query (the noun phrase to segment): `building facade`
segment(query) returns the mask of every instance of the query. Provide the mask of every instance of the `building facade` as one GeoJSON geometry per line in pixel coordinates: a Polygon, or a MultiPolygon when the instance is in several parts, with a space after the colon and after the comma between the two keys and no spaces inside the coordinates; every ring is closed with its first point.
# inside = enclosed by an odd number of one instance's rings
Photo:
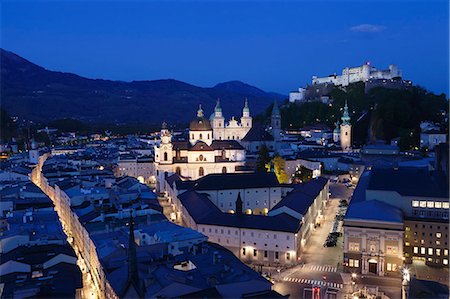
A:
{"type": "Polygon", "coordinates": [[[347,86],[352,83],[359,82],[365,82],[371,79],[392,79],[398,77],[402,77],[402,73],[398,66],[394,65],[389,65],[388,69],[384,70],[377,70],[375,67],[371,66],[370,62],[367,62],[361,66],[355,67],[347,67],[343,69],[341,75],[336,75],[336,74],[325,77],[321,77],[313,76],[312,80],[312,84],[321,84],[330,83],[336,85],[347,86]]]}
{"type": "MultiPolygon", "coordinates": [[[[239,166],[244,166],[246,158],[245,150],[237,140],[218,140],[214,138],[214,131],[209,120],[204,117],[203,111],[200,106],[197,112],[197,117],[190,123],[188,137],[188,141],[172,141],[172,134],[164,122],[161,131],[161,140],[160,144],[155,146],[155,154],[156,190],[162,191],[165,178],[174,173],[187,178],[194,180],[212,173],[231,173],[238,172],[239,166]]],[[[232,135],[231,137],[241,137],[232,135]]],[[[252,120],[248,120],[249,124],[252,120]]]]}

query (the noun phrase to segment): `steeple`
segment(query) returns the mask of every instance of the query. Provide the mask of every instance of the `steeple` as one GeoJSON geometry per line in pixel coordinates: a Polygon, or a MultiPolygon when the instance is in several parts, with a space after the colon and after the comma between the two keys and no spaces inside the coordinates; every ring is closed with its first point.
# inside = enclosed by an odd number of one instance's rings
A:
{"type": "Polygon", "coordinates": [[[275,99],[273,106],[271,117],[271,123],[272,131],[271,133],[275,141],[279,141],[281,137],[281,116],[280,111],[278,107],[277,101],[275,99]]]}
{"type": "Polygon", "coordinates": [[[241,197],[240,192],[239,192],[237,197],[235,206],[236,210],[236,214],[238,215],[241,215],[242,213],[243,203],[241,197]]]}
{"type": "Polygon", "coordinates": [[[133,283],[136,288],[138,285],[139,281],[137,265],[136,248],[136,246],[134,236],[134,225],[133,221],[132,210],[130,210],[129,231],[129,238],[128,259],[128,279],[129,283],[133,283]]]}
{"type": "Polygon", "coordinates": [[[349,125],[350,123],[350,118],[348,110],[347,100],[346,99],[345,103],[343,115],[341,118],[342,122],[342,125],[349,125]]]}
{"type": "Polygon", "coordinates": [[[275,116],[280,115],[280,113],[278,105],[276,100],[274,100],[274,102],[272,112],[272,117],[275,116]]]}
{"type": "Polygon", "coordinates": [[[218,98],[216,103],[215,110],[216,113],[219,112],[221,113],[222,111],[220,104],[220,99],[218,98]]]}
{"type": "Polygon", "coordinates": [[[243,117],[248,117],[250,116],[250,112],[248,104],[248,100],[246,97],[244,106],[243,111],[243,117]]]}
{"type": "Polygon", "coordinates": [[[199,117],[204,117],[204,114],[200,103],[199,105],[199,109],[197,111],[197,117],[201,118],[199,117]]]}

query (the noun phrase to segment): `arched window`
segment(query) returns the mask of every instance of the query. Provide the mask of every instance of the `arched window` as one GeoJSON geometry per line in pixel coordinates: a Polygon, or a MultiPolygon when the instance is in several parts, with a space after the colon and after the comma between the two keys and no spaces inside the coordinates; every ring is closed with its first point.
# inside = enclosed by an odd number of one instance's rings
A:
{"type": "Polygon", "coordinates": [[[177,175],[181,175],[181,171],[180,167],[176,167],[176,173],[177,175]]]}
{"type": "Polygon", "coordinates": [[[192,134],[191,137],[191,139],[195,139],[194,134],[192,134]]]}
{"type": "Polygon", "coordinates": [[[223,174],[227,173],[227,168],[224,166],[222,169],[222,173],[225,173],[223,174]]]}
{"type": "Polygon", "coordinates": [[[204,176],[204,171],[203,167],[200,167],[199,170],[199,176],[204,176]]]}
{"type": "Polygon", "coordinates": [[[203,139],[202,136],[201,132],[199,135],[199,139],[203,139]]]}
{"type": "Polygon", "coordinates": [[[168,160],[168,156],[167,152],[164,152],[164,161],[167,161],[168,160]]]}
{"type": "Polygon", "coordinates": [[[208,133],[207,135],[207,139],[210,139],[210,135],[208,133]]]}

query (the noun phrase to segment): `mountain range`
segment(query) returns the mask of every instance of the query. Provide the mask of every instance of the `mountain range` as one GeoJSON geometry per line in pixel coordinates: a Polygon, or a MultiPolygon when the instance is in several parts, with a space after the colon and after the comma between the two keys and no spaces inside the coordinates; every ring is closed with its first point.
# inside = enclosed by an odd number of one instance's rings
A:
{"type": "Polygon", "coordinates": [[[67,118],[74,118],[84,122],[121,124],[128,123],[159,123],[166,121],[173,123],[186,123],[195,116],[198,105],[201,103],[207,117],[211,114],[217,99],[220,98],[223,111],[226,118],[241,116],[245,98],[248,98],[252,116],[264,111],[274,100],[283,100],[286,96],[274,93],[266,92],[258,88],[239,81],[224,82],[208,88],[200,87],[172,79],[128,82],[85,78],[75,74],[48,70],[29,61],[11,52],[0,49],[1,61],[1,105],[11,115],[38,122],[46,123],[53,120],[67,118]]]}

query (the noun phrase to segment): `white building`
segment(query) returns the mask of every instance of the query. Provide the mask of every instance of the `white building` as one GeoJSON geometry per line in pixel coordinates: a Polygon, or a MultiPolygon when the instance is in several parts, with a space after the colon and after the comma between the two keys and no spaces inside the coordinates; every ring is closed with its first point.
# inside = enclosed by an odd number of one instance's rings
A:
{"type": "MultiPolygon", "coordinates": [[[[191,182],[183,182],[179,180],[172,180],[175,191],[171,193],[171,200],[178,219],[186,226],[194,229],[208,236],[209,240],[225,247],[231,251],[244,262],[271,265],[291,265],[296,263],[315,225],[322,221],[323,208],[326,206],[328,197],[328,181],[322,177],[304,184],[285,187],[270,184],[270,174],[227,174],[222,176],[223,190],[216,190],[213,183],[209,189],[206,178],[191,182]],[[270,209],[267,214],[259,215],[248,211],[251,206],[260,211],[264,208],[264,201],[270,204],[270,209]],[[228,207],[232,200],[233,208],[228,207]],[[178,189],[188,190],[183,192],[178,189]]],[[[220,180],[220,175],[211,175],[216,180],[220,180]]]]}
{"type": "Polygon", "coordinates": [[[252,118],[250,115],[248,104],[248,100],[246,98],[240,122],[233,117],[226,123],[222,113],[222,109],[220,105],[220,101],[218,99],[215,107],[214,112],[210,117],[210,123],[213,130],[212,138],[216,140],[240,140],[244,138],[248,132],[252,127],[252,118]]]}
{"type": "Polygon", "coordinates": [[[298,102],[303,102],[305,98],[305,95],[306,89],[301,87],[297,90],[299,91],[294,91],[289,93],[289,100],[291,103],[298,102]]]}
{"type": "Polygon", "coordinates": [[[321,84],[330,83],[336,85],[347,86],[352,83],[359,82],[365,82],[371,79],[392,79],[396,77],[402,77],[402,73],[400,69],[395,65],[389,65],[388,69],[384,70],[377,70],[375,67],[371,66],[370,62],[368,62],[363,65],[356,67],[347,67],[342,70],[342,75],[338,75],[334,74],[326,77],[322,77],[312,76],[312,84],[321,84]]]}
{"type": "MultiPolygon", "coordinates": [[[[167,125],[164,122],[161,132],[161,141],[159,145],[155,146],[155,155],[156,187],[158,191],[162,191],[165,178],[171,174],[176,173],[181,176],[194,180],[208,174],[217,173],[232,173],[237,172],[239,167],[244,166],[246,158],[245,149],[236,140],[240,138],[244,131],[234,131],[230,128],[216,134],[223,139],[215,139],[213,129],[209,120],[204,117],[203,110],[199,107],[196,118],[190,123],[189,130],[189,141],[172,141],[172,135],[171,131],[167,129],[167,125]],[[236,132],[236,136],[232,134],[230,138],[230,132],[236,132]]],[[[251,119],[248,115],[248,106],[244,110],[243,118],[246,125],[251,125],[251,119]]],[[[224,123],[218,123],[218,118],[214,118],[215,125],[222,128],[224,123]]],[[[216,113],[222,110],[217,109],[216,113]]]]}

